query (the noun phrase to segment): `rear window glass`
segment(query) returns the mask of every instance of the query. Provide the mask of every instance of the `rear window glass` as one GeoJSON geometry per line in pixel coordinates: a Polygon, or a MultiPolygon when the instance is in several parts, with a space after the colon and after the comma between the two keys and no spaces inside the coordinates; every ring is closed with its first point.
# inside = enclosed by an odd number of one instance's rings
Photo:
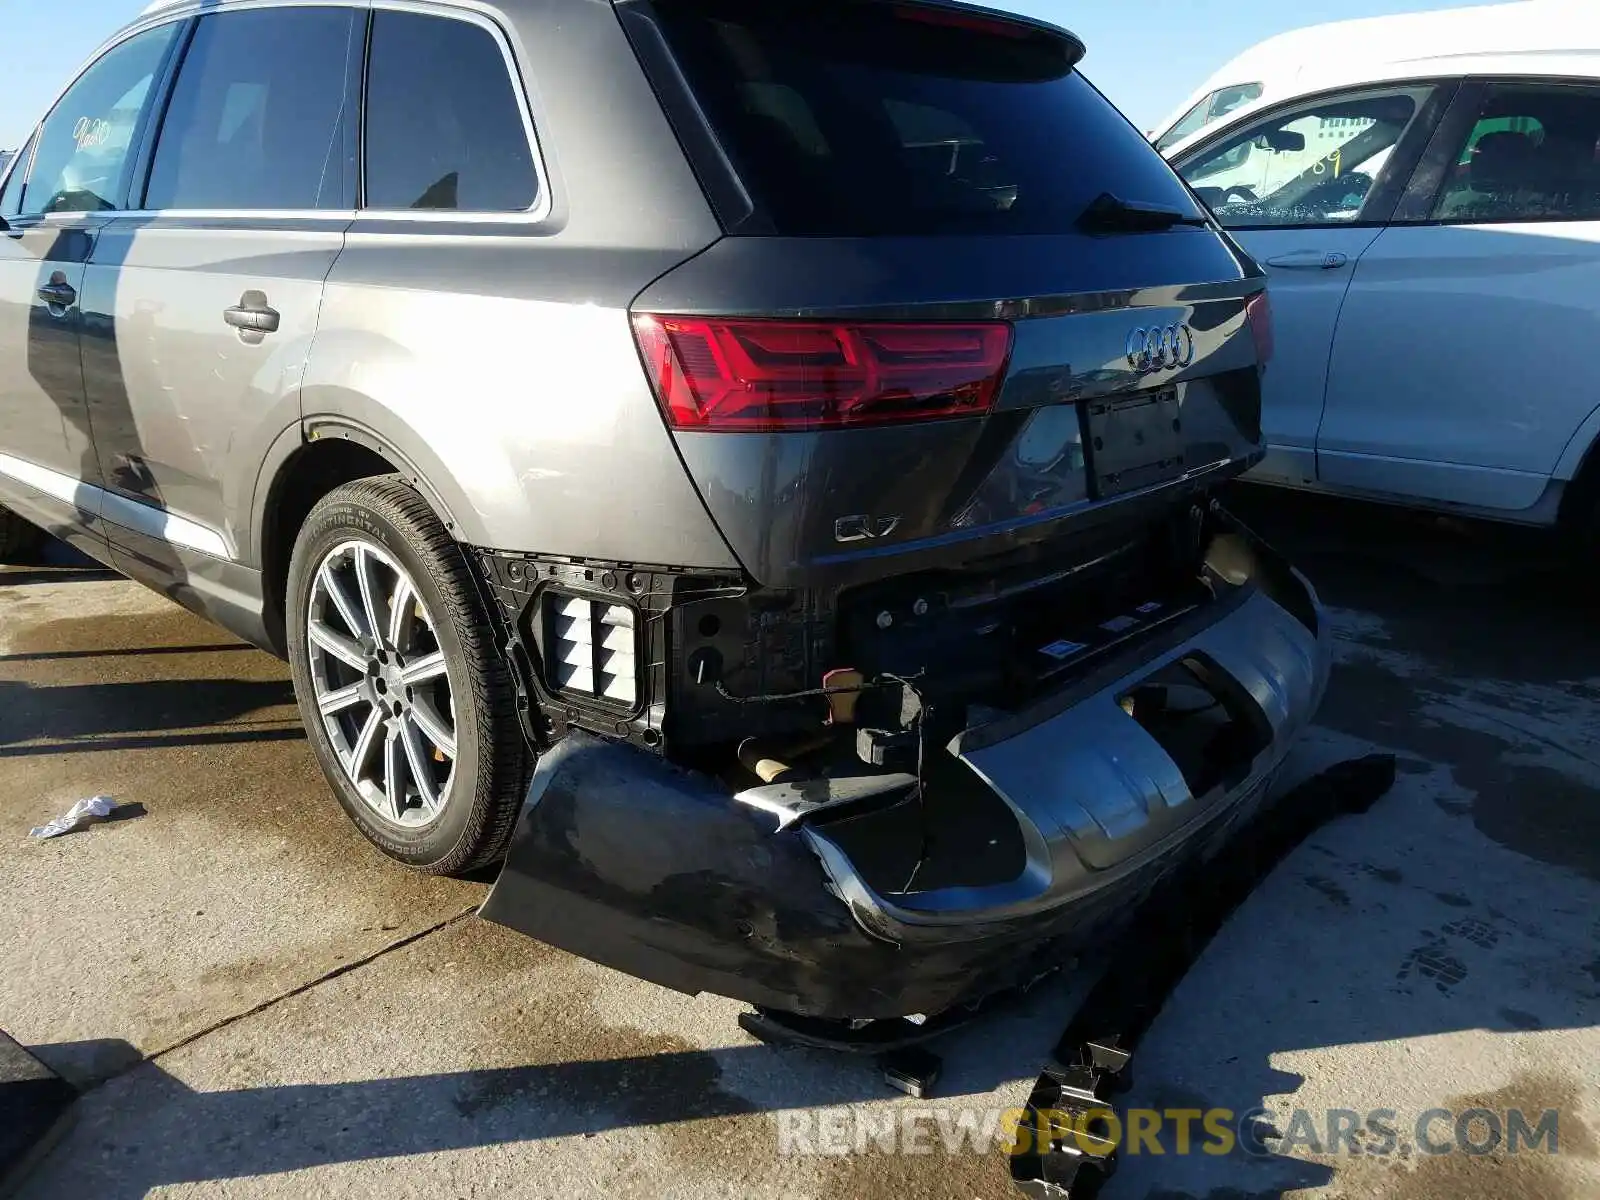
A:
{"type": "Polygon", "coordinates": [[[656,9],[675,55],[752,196],[784,236],[855,236],[904,234],[1049,233],[1066,231],[1100,194],[1197,212],[1190,195],[1152,147],[1069,63],[1062,41],[1018,25],[936,9],[885,3],[748,3],[737,0],[659,0],[656,9]]]}

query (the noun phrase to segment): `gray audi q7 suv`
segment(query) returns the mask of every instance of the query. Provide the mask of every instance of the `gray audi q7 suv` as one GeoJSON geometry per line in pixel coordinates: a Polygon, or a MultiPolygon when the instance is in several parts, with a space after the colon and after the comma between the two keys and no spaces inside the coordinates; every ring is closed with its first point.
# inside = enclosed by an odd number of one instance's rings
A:
{"type": "Polygon", "coordinates": [[[1322,694],[1328,663],[1317,601],[1303,580],[1211,498],[1260,456],[1259,394],[1272,334],[1262,278],[1153,150],[1076,69],[1084,46],[1060,28],[941,0],[179,0],[154,6],[91,61],[34,131],[0,189],[0,545],[15,553],[37,525],[288,661],[313,748],[341,804],[370,841],[403,864],[451,874],[506,860],[485,916],[660,983],[830,1019],[936,1013],[1024,980],[1116,927],[1162,879],[1211,854],[1251,812],[1322,694]]]}

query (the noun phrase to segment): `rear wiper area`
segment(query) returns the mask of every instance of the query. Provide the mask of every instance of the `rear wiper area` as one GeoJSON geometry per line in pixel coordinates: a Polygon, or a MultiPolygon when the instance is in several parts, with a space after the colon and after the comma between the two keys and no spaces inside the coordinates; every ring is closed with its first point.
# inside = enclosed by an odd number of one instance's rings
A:
{"type": "Polygon", "coordinates": [[[1091,233],[1132,233],[1161,231],[1180,226],[1208,227],[1207,217],[1168,206],[1123,199],[1106,191],[1094,200],[1077,219],[1079,228],[1091,233]]]}

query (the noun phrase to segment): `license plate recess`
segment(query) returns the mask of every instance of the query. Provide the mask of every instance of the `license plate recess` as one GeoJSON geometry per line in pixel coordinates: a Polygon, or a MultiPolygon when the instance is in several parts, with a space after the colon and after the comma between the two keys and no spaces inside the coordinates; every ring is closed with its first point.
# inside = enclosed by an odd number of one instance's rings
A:
{"type": "Polygon", "coordinates": [[[1095,497],[1103,499],[1163,483],[1182,475],[1184,467],[1184,442],[1178,389],[1174,386],[1128,396],[1089,400],[1085,407],[1089,465],[1095,497]]]}

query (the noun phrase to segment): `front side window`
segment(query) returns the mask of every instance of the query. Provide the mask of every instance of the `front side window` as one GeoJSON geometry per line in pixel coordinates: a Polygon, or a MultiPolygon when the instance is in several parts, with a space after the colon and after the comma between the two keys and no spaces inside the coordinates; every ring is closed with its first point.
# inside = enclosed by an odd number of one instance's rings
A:
{"type": "Polygon", "coordinates": [[[365,206],[369,208],[490,212],[518,212],[532,208],[538,196],[538,180],[520,101],[498,41],[486,27],[462,20],[380,9],[374,16],[369,58],[365,123],[365,206]]]}
{"type": "Polygon", "coordinates": [[[120,207],[132,142],[150,100],[153,83],[178,27],[167,24],[125,40],[100,57],[69,89],[38,131],[36,153],[23,190],[18,211],[29,216],[49,213],[102,211],[120,207]]]}
{"type": "Polygon", "coordinates": [[[1395,148],[1430,96],[1431,88],[1422,87],[1330,98],[1259,120],[1180,165],[1181,172],[1226,228],[1347,224],[1361,220],[1395,148]]]}
{"type": "Polygon", "coordinates": [[[1264,89],[1262,83],[1247,83],[1215,90],[1199,101],[1156,142],[1157,148],[1164,151],[1239,108],[1261,97],[1264,89]]]}
{"type": "Polygon", "coordinates": [[[285,7],[216,14],[202,18],[182,63],[158,140],[144,201],[146,209],[306,210],[352,208],[346,189],[350,121],[348,64],[361,35],[361,15],[352,8],[285,7]]]}
{"type": "Polygon", "coordinates": [[[1499,85],[1488,88],[1479,114],[1434,207],[1432,219],[1455,223],[1554,220],[1600,220],[1600,89],[1577,86],[1541,85],[1499,85]]]}

